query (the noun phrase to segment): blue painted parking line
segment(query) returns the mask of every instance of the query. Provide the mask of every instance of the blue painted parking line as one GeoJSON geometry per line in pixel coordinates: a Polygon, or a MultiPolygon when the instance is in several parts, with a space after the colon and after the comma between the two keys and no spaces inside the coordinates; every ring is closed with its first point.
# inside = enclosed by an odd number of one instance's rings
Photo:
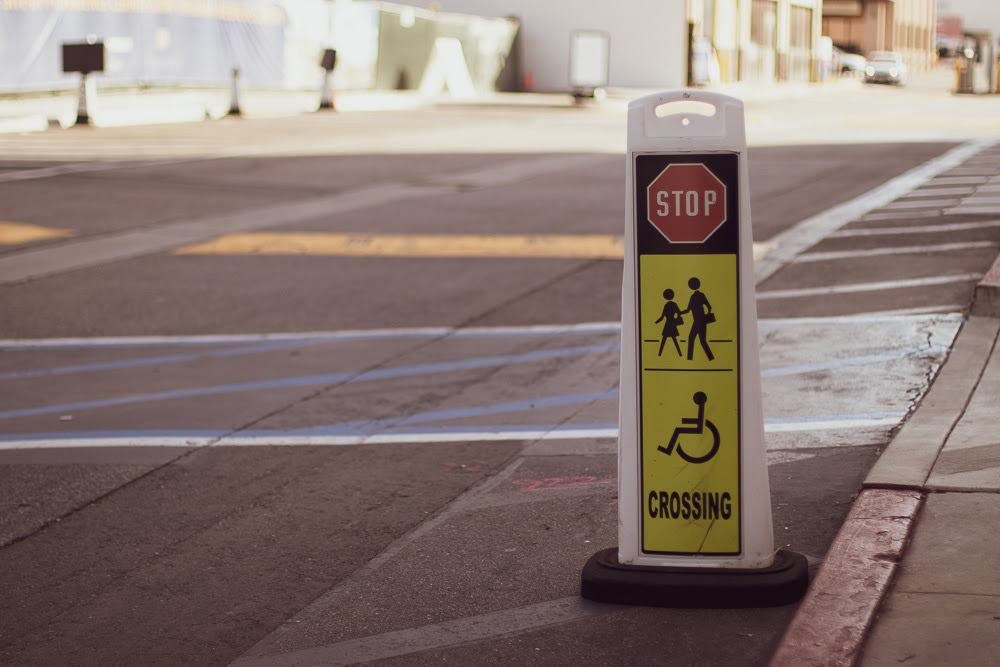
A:
{"type": "Polygon", "coordinates": [[[66,440],[89,439],[128,440],[142,441],[160,439],[171,439],[180,441],[184,439],[202,439],[219,438],[232,432],[231,430],[209,429],[165,429],[131,430],[99,430],[56,432],[40,432],[0,434],[0,442],[11,442],[29,440],[66,440]]]}
{"type": "Polygon", "coordinates": [[[472,358],[455,361],[430,363],[360,372],[343,372],[284,378],[128,395],[111,398],[0,411],[0,419],[8,419],[49,414],[60,414],[125,405],[170,400],[299,387],[328,385],[381,380],[463,371],[581,356],[588,354],[618,351],[618,342],[611,344],[601,344],[548,349],[519,354],[472,358]]]}
{"type": "Polygon", "coordinates": [[[536,325],[456,328],[452,327],[429,327],[326,331],[289,333],[180,335],[170,336],[135,336],[0,340],[0,350],[25,350],[153,347],[160,346],[201,346],[288,341],[306,344],[333,342],[366,341],[382,339],[451,337],[460,338],[499,337],[538,337],[597,334],[619,334],[621,326],[619,322],[592,322],[588,323],[557,325],[536,325]]]}
{"type": "MultiPolygon", "coordinates": [[[[286,378],[139,394],[97,400],[0,411],[0,420],[47,414],[67,413],[139,403],[305,386],[371,381],[475,369],[502,365],[525,363],[619,350],[618,342],[612,343],[543,350],[517,355],[504,355],[375,370],[364,372],[345,372],[286,378]]],[[[874,364],[916,356],[941,356],[947,352],[947,348],[937,347],[909,347],[882,353],[837,359],[806,364],[798,364],[762,370],[762,378],[785,376],[874,364]]],[[[488,410],[509,411],[501,407],[495,406],[473,409],[481,411],[488,410]]],[[[400,423],[417,423],[418,416],[403,418],[400,423]]],[[[464,415],[493,414],[487,411],[464,415]]]]}
{"type": "Polygon", "coordinates": [[[80,364],[58,367],[6,372],[0,373],[0,380],[15,380],[32,378],[97,372],[154,366],[161,366],[192,362],[212,358],[226,358],[289,349],[299,349],[317,342],[303,338],[303,340],[275,341],[256,345],[195,353],[185,353],[136,358],[86,364],[80,364]]]}
{"type": "Polygon", "coordinates": [[[429,411],[399,417],[373,420],[346,422],[338,424],[303,428],[286,431],[286,435],[333,435],[373,433],[425,423],[534,410],[562,406],[577,405],[607,400],[615,400],[619,397],[617,388],[604,391],[554,396],[481,406],[429,411]]]}
{"type": "MultiPolygon", "coordinates": [[[[187,447],[220,446],[351,446],[402,443],[485,442],[509,440],[617,438],[619,425],[615,422],[557,424],[547,423],[456,426],[429,426],[418,429],[390,428],[374,433],[360,433],[356,430],[333,426],[307,434],[279,429],[258,429],[232,433],[217,431],[88,431],[57,433],[29,433],[0,435],[0,450],[23,449],[52,449],[78,447],[187,447]]],[[[764,428],[766,433],[845,431],[876,428],[890,428],[900,422],[905,414],[901,412],[819,415],[765,419],[764,428]]],[[[829,447],[821,444],[814,447],[829,447]]]]}
{"type": "MultiPolygon", "coordinates": [[[[367,422],[348,422],[296,429],[249,429],[236,432],[227,429],[151,430],[118,430],[0,434],[0,443],[33,440],[78,440],[83,439],[134,440],[138,443],[148,440],[211,440],[234,436],[254,438],[305,439],[311,436],[362,436],[383,433],[402,433],[409,426],[428,422],[516,412],[558,406],[618,400],[618,389],[612,389],[607,391],[544,397],[530,400],[417,413],[394,420],[390,419],[367,422]]],[[[765,430],[772,432],[816,430],[891,425],[898,423],[905,415],[905,411],[773,417],[765,417],[765,430]]],[[[412,433],[424,434],[481,431],[514,433],[559,428],[561,424],[545,423],[515,425],[444,425],[425,427],[412,433]]],[[[617,424],[609,423],[561,425],[570,428],[603,429],[617,428],[617,424]]]]}
{"type": "MultiPolygon", "coordinates": [[[[225,358],[299,348],[331,342],[327,339],[304,338],[300,339],[277,340],[249,346],[194,353],[183,353],[47,368],[18,371],[0,372],[0,381],[56,376],[188,363],[211,358],[225,358]]],[[[762,370],[762,377],[800,374],[820,370],[830,370],[843,367],[889,361],[921,354],[937,356],[946,353],[948,348],[941,346],[929,347],[909,347],[882,353],[827,361],[762,370]]]]}
{"type": "Polygon", "coordinates": [[[914,357],[942,357],[947,354],[949,348],[942,346],[912,346],[874,354],[854,356],[803,364],[797,364],[761,370],[761,378],[789,376],[821,371],[838,370],[844,368],[868,365],[914,357]]]}

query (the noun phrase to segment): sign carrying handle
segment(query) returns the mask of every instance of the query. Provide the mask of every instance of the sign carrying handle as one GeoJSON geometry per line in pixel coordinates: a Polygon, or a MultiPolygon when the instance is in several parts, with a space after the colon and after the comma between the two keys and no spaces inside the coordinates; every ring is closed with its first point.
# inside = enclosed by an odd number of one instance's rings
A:
{"type": "Polygon", "coordinates": [[[641,135],[651,138],[668,138],[684,142],[691,140],[715,139],[738,145],[745,145],[745,133],[743,117],[743,103],[738,99],[722,94],[697,90],[678,90],[649,95],[635,99],[629,103],[630,121],[637,115],[641,118],[641,135]],[[714,108],[714,113],[708,115],[697,108],[714,108]],[[662,107],[676,104],[678,110],[674,113],[669,108],[661,109],[662,107]],[[666,114],[656,113],[659,108],[666,114]]]}

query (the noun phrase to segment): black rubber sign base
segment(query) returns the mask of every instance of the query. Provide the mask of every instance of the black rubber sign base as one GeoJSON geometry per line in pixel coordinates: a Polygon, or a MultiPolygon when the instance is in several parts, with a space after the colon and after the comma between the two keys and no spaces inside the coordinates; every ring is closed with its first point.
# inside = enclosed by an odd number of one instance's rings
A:
{"type": "Polygon", "coordinates": [[[736,608],[781,606],[795,602],[802,598],[808,588],[808,568],[806,558],[798,553],[782,549],[777,552],[773,564],[768,568],[748,569],[641,566],[622,565],[618,561],[616,547],[598,552],[591,557],[583,569],[581,577],[581,593],[584,598],[600,602],[635,605],[682,608],[736,608]]]}

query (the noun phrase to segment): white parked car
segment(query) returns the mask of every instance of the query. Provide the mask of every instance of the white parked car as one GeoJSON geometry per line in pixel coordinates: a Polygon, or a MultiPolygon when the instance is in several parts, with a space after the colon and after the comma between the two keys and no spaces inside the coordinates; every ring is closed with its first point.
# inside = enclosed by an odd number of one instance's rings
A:
{"type": "Polygon", "coordinates": [[[900,55],[893,52],[874,52],[869,55],[865,68],[865,83],[886,83],[898,85],[902,85],[906,76],[906,67],[900,55]]]}
{"type": "Polygon", "coordinates": [[[834,47],[834,56],[840,75],[854,76],[859,77],[863,75],[867,62],[863,56],[845,51],[834,47]]]}

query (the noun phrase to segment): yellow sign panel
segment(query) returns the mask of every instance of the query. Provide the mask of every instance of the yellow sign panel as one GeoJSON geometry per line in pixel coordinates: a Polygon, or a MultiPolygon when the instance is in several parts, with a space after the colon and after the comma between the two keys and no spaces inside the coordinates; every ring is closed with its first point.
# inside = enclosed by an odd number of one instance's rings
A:
{"type": "Polygon", "coordinates": [[[638,326],[640,347],[640,422],[642,530],[641,545],[645,553],[672,554],[733,555],[741,552],[740,509],[739,307],[737,254],[644,254],[639,256],[638,326]]]}

